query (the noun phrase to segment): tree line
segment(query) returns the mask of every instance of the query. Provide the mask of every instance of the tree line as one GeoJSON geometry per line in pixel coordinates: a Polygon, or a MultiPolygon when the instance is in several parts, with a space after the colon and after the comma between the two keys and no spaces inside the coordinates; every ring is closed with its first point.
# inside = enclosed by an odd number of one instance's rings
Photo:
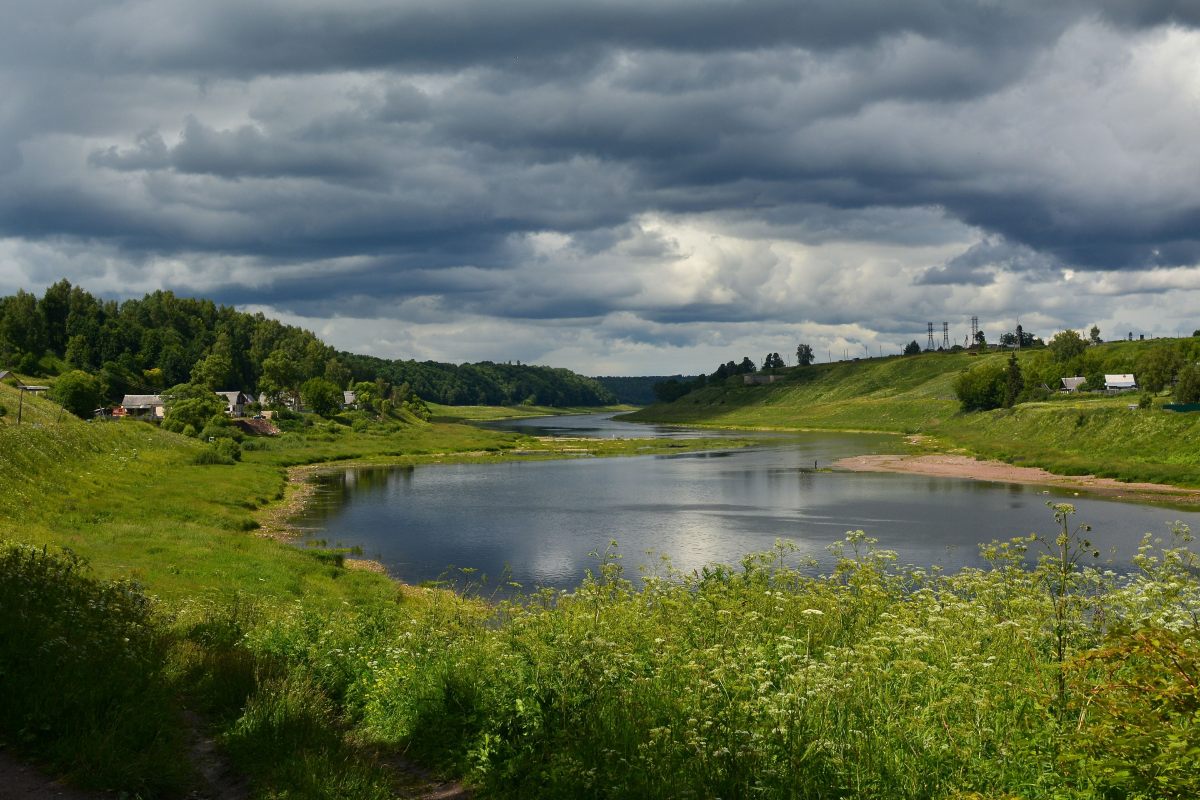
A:
{"type": "Polygon", "coordinates": [[[447,404],[486,404],[599,405],[613,402],[612,394],[592,380],[565,369],[489,363],[461,365],[387,360],[337,351],[306,330],[206,300],[180,297],[169,291],[156,291],[136,300],[103,300],[64,279],[47,288],[41,298],[23,290],[0,299],[0,367],[38,377],[77,371],[94,379],[97,402],[117,403],[125,394],[159,394],[187,384],[215,390],[237,390],[274,399],[303,396],[304,385],[323,403],[346,388],[400,403],[416,397],[447,404]]]}

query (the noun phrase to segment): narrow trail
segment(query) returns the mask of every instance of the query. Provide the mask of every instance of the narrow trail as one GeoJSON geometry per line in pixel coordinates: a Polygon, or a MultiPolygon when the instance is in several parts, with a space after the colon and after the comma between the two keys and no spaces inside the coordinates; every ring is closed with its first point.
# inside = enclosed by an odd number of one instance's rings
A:
{"type": "MultiPolygon", "coordinates": [[[[248,781],[232,769],[217,747],[214,740],[205,734],[202,719],[190,712],[185,712],[189,735],[188,754],[201,783],[187,795],[188,800],[250,800],[251,794],[248,781]]],[[[117,800],[119,793],[74,788],[21,760],[0,745],[0,800],[117,800]]],[[[382,759],[395,775],[396,800],[470,800],[474,795],[456,781],[439,781],[426,770],[400,756],[393,756],[382,759]]]]}

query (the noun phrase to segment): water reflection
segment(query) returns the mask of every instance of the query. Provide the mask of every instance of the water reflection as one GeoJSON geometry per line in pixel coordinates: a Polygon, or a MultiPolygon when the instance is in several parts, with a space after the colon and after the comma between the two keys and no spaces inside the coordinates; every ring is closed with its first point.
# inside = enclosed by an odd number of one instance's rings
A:
{"type": "MultiPolygon", "coordinates": [[[[588,554],[618,539],[628,570],[656,561],[647,552],[667,554],[678,568],[691,571],[711,562],[737,563],[745,553],[769,550],[778,536],[795,542],[799,557],[813,557],[827,570],[831,559],[825,548],[848,530],[863,529],[900,554],[901,562],[955,568],[978,563],[978,543],[1034,532],[1053,533],[1053,521],[1044,501],[1064,499],[1079,506],[1078,520],[1094,524],[1094,542],[1118,567],[1127,564],[1143,531],[1166,534],[1168,521],[1183,519],[1196,528],[1200,515],[1158,507],[1123,504],[1027,486],[908,475],[813,471],[813,461],[827,465],[837,458],[887,448],[880,436],[795,435],[770,447],[673,456],[352,469],[322,476],[317,501],[300,522],[316,538],[361,546],[403,580],[417,582],[439,578],[450,565],[470,566],[495,577],[511,566],[512,577],[525,585],[573,586],[595,562],[588,554]]],[[[560,417],[554,424],[578,436],[560,417]]]]}

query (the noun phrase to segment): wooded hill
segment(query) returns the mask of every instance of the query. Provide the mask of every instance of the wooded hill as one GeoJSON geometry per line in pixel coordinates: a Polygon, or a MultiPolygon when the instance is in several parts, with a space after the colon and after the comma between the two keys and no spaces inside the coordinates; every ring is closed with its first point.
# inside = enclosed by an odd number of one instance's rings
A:
{"type": "Polygon", "coordinates": [[[179,297],[165,290],[121,302],[100,299],[63,279],[48,288],[40,298],[24,290],[0,299],[0,369],[11,369],[28,376],[52,376],[72,368],[97,375],[105,401],[118,402],[126,393],[157,393],[169,387],[189,382],[252,393],[295,392],[308,379],[322,377],[345,389],[352,381],[382,381],[399,388],[404,382],[423,399],[449,405],[475,404],[604,405],[614,402],[613,394],[592,380],[565,369],[522,365],[484,363],[457,365],[432,362],[396,361],[338,352],[309,331],[257,314],[248,314],[210,300],[179,297]]]}

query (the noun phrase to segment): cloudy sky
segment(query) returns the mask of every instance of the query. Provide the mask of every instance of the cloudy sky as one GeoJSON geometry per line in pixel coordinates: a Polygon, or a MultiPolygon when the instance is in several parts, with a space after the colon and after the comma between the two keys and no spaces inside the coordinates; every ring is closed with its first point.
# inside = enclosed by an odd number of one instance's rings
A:
{"type": "Polygon", "coordinates": [[[61,276],[109,298],[164,288],[266,313],[308,327],[338,347],[387,357],[541,362],[597,375],[710,371],[721,361],[779,351],[791,362],[797,341],[812,343],[820,358],[892,352],[946,320],[960,342],[975,314],[991,340],[1017,323],[1041,335],[1099,324],[1105,336],[1189,334],[1200,326],[1200,3],[1195,0],[828,0],[424,0],[7,0],[0,35],[0,293],[41,289],[61,276]]]}

